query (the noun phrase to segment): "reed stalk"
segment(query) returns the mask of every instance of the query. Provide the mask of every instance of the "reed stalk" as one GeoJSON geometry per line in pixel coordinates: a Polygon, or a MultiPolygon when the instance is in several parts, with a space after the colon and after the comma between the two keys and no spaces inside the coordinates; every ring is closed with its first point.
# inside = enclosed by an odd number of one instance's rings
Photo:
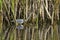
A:
{"type": "Polygon", "coordinates": [[[2,28],[3,20],[3,16],[2,13],[3,15],[2,6],[3,0],[0,0],[0,40],[2,40],[2,28]]]}

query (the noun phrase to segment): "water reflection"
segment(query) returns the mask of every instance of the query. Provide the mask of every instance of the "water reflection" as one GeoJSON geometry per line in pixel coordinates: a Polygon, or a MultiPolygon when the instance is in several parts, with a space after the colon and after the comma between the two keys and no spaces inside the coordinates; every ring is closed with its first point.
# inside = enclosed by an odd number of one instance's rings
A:
{"type": "Polygon", "coordinates": [[[19,30],[24,29],[24,26],[23,25],[19,25],[15,28],[19,30]]]}

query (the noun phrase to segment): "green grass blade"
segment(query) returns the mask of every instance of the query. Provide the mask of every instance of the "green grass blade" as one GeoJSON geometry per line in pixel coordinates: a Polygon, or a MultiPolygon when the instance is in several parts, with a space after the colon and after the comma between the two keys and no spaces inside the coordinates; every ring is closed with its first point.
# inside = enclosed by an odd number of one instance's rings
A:
{"type": "Polygon", "coordinates": [[[0,0],[0,11],[2,8],[2,0],[0,0]]]}
{"type": "Polygon", "coordinates": [[[0,40],[2,40],[2,34],[1,36],[2,32],[2,22],[3,24],[2,20],[3,22],[3,16],[1,15],[2,13],[2,2],[4,1],[0,0],[0,40]]]}
{"type": "Polygon", "coordinates": [[[11,9],[14,15],[14,1],[16,0],[11,0],[11,9]]]}

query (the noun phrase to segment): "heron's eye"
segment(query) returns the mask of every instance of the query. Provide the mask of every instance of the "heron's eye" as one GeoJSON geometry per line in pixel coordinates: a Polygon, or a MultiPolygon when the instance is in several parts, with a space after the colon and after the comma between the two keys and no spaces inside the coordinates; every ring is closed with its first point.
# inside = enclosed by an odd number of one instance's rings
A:
{"type": "Polygon", "coordinates": [[[23,19],[17,19],[16,22],[21,24],[25,21],[23,19]]]}

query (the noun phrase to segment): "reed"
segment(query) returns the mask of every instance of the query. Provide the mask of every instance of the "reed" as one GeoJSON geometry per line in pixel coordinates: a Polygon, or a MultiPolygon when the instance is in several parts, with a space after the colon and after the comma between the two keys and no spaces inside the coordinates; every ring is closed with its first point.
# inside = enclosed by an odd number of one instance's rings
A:
{"type": "Polygon", "coordinates": [[[0,0],[0,40],[2,40],[2,28],[3,20],[3,16],[2,13],[3,15],[2,6],[3,0],[0,0]]]}

